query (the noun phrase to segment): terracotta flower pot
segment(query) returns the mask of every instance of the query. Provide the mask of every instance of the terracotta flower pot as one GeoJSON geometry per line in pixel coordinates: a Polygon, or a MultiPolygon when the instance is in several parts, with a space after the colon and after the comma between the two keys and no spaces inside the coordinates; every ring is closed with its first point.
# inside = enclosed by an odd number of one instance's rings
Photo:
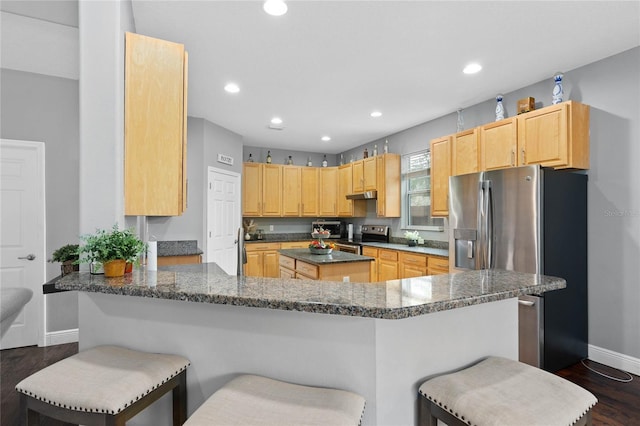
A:
{"type": "Polygon", "coordinates": [[[118,259],[103,263],[103,266],[105,277],[119,277],[124,275],[125,271],[126,261],[123,259],[118,259]]]}
{"type": "Polygon", "coordinates": [[[127,273],[131,273],[133,269],[133,263],[127,262],[126,263],[125,270],[125,274],[127,273]]]}

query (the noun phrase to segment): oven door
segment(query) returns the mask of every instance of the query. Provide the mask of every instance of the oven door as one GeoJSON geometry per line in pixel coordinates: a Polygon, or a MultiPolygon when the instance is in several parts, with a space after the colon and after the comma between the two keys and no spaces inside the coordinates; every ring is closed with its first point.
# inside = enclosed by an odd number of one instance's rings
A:
{"type": "Polygon", "coordinates": [[[341,243],[335,243],[335,248],[336,250],[360,255],[361,253],[361,248],[360,246],[341,243]]]}

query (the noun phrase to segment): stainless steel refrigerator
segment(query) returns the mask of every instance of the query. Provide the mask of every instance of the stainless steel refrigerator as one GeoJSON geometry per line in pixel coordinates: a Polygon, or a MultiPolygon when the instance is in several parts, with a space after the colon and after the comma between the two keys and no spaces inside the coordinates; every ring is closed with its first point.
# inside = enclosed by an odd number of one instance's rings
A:
{"type": "Polygon", "coordinates": [[[567,288],[546,293],[540,296],[524,296],[519,299],[519,355],[521,361],[553,372],[587,357],[587,175],[532,166],[514,168],[450,177],[449,202],[449,244],[451,272],[473,269],[503,269],[562,277],[567,280],[567,288]]]}

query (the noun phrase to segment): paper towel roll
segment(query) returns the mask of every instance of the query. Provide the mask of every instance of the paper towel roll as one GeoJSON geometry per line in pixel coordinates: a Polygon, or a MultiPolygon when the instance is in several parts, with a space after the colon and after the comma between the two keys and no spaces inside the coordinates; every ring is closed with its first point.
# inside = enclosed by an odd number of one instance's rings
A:
{"type": "Polygon", "coordinates": [[[157,271],[157,241],[149,241],[148,243],[147,256],[147,270],[152,271],[157,271]]]}
{"type": "Polygon", "coordinates": [[[348,224],[348,240],[353,240],[353,224],[348,224]]]}

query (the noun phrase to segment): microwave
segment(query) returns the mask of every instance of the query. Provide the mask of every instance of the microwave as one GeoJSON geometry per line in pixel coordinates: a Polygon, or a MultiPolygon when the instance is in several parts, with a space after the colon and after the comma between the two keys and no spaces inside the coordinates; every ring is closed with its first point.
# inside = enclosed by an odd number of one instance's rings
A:
{"type": "Polygon", "coordinates": [[[334,239],[338,239],[343,237],[344,231],[344,223],[340,221],[332,221],[318,220],[312,222],[311,227],[311,233],[315,229],[321,228],[327,230],[331,233],[329,238],[334,239]]]}

